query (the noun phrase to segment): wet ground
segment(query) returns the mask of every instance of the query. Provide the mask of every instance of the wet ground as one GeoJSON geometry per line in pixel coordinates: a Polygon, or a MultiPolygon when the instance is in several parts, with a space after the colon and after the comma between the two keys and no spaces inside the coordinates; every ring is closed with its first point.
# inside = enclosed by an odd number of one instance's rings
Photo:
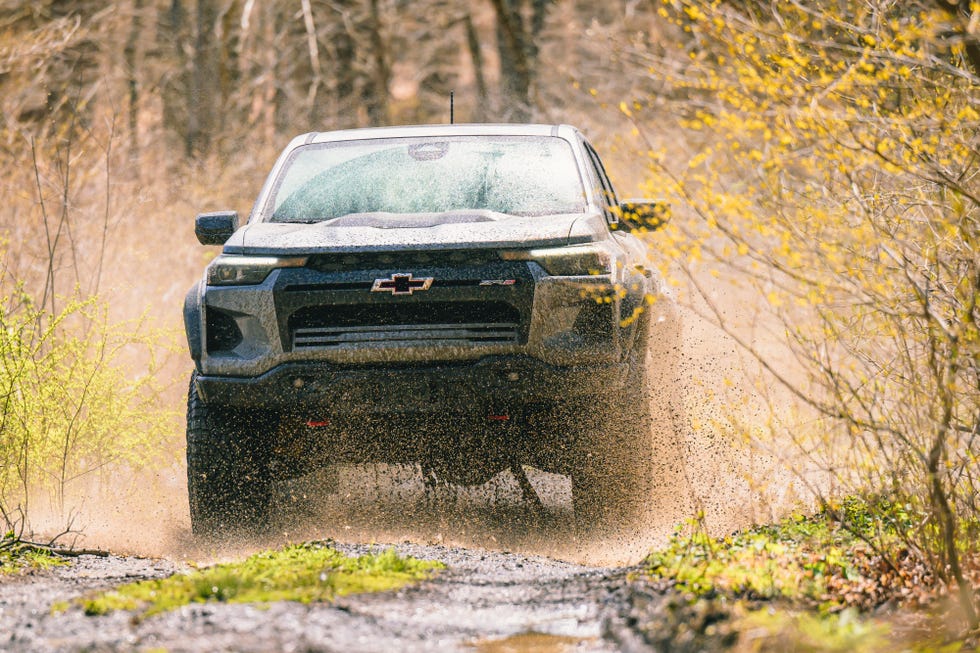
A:
{"type": "Polygon", "coordinates": [[[0,578],[0,651],[425,651],[544,652],[622,650],[629,580],[652,535],[627,532],[600,538],[578,534],[573,522],[568,479],[528,469],[530,479],[546,509],[541,513],[523,499],[517,482],[508,471],[481,488],[425,491],[417,469],[365,466],[341,468],[332,480],[315,476],[281,487],[274,532],[261,541],[204,545],[180,528],[170,535],[170,550],[164,558],[80,556],[69,566],[18,577],[0,578]],[[277,603],[265,606],[216,604],[195,605],[140,620],[126,611],[98,617],[86,616],[78,606],[52,614],[51,606],[89,593],[137,580],[164,576],[196,564],[242,557],[255,551],[297,541],[332,537],[339,549],[353,555],[394,546],[400,554],[442,561],[448,568],[432,579],[397,592],[344,597],[330,604],[277,603]]]}
{"type": "MultiPolygon", "coordinates": [[[[455,547],[403,544],[396,547],[399,553],[443,561],[449,567],[435,578],[397,592],[344,597],[331,604],[278,603],[267,606],[215,604],[195,605],[137,621],[129,612],[96,617],[87,616],[77,607],[52,615],[51,605],[97,590],[143,578],[159,577],[176,571],[179,565],[164,560],[82,556],[70,567],[0,580],[0,651],[128,651],[133,650],[206,651],[615,651],[618,645],[604,637],[604,626],[614,614],[614,589],[623,587],[625,569],[587,567],[536,556],[455,547]]],[[[366,545],[337,544],[343,551],[358,555],[372,548],[366,545]]]]}

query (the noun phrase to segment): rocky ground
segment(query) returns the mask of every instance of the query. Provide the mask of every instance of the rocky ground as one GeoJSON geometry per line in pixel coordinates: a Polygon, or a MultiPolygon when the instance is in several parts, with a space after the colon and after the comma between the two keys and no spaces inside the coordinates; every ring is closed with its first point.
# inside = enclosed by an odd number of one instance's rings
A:
{"type": "MultiPolygon", "coordinates": [[[[648,624],[651,596],[661,612],[670,593],[629,582],[629,568],[589,567],[538,556],[456,547],[403,544],[395,546],[400,554],[444,561],[448,568],[437,577],[402,591],[344,597],[331,604],[276,603],[266,606],[226,604],[193,605],[140,620],[125,611],[97,617],[85,615],[79,606],[52,613],[51,606],[87,593],[144,578],[160,577],[178,571],[179,565],[166,560],[111,556],[80,556],[70,566],[0,579],[0,650],[19,651],[446,651],[588,651],[651,650],[648,624]]],[[[337,544],[346,553],[361,554],[372,548],[361,544],[337,544]]]]}
{"type": "Polygon", "coordinates": [[[276,535],[260,542],[226,543],[213,549],[192,538],[186,526],[171,536],[164,558],[110,555],[73,557],[71,566],[0,578],[0,651],[646,651],[662,632],[673,632],[668,618],[676,619],[675,593],[636,580],[636,564],[651,544],[652,535],[629,532],[604,540],[580,537],[573,525],[567,480],[533,473],[546,513],[535,512],[522,500],[514,479],[503,478],[481,492],[453,492],[426,499],[414,474],[385,470],[380,481],[361,471],[345,470],[338,489],[317,497],[313,489],[295,485],[286,493],[298,500],[290,507],[283,503],[276,535]],[[396,592],[346,596],[329,605],[285,602],[266,605],[198,604],[139,620],[134,613],[88,616],[76,605],[52,613],[52,605],[136,580],[167,576],[191,565],[244,557],[253,552],[291,542],[333,537],[335,546],[352,556],[394,545],[399,554],[442,561],[447,568],[429,580],[396,592]],[[649,625],[659,619],[669,630],[649,625]]]}

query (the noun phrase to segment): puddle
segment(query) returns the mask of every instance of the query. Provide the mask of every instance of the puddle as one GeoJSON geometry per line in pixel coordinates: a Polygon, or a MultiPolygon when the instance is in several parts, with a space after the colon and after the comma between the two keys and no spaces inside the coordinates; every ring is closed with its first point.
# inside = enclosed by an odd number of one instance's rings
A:
{"type": "Polygon", "coordinates": [[[479,640],[466,645],[479,653],[569,653],[581,647],[595,642],[595,638],[582,638],[533,632],[515,634],[506,638],[479,640]]]}

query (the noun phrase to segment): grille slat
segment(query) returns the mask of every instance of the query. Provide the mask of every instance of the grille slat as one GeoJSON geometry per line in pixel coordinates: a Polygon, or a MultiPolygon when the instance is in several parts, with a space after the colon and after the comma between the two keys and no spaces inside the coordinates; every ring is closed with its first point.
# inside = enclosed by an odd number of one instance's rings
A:
{"type": "Polygon", "coordinates": [[[392,347],[425,346],[449,346],[507,344],[520,343],[522,336],[521,314],[515,307],[503,302],[431,302],[407,304],[379,303],[324,307],[310,307],[297,311],[290,319],[290,333],[293,350],[380,344],[392,347]]]}
{"type": "Polygon", "coordinates": [[[377,342],[383,342],[387,345],[405,345],[445,343],[464,343],[468,344],[489,343],[516,343],[519,337],[518,324],[513,323],[475,324],[452,324],[406,325],[352,327],[318,328],[299,328],[294,333],[294,349],[317,347],[329,347],[377,342]]]}

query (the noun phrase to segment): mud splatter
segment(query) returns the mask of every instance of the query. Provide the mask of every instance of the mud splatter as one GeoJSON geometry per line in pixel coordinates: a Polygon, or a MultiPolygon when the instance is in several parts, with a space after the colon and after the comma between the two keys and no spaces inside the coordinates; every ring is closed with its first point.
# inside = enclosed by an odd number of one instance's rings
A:
{"type": "MultiPolygon", "coordinates": [[[[220,551],[195,541],[190,534],[184,471],[178,464],[154,473],[114,478],[107,486],[70,498],[76,525],[81,529],[78,545],[123,553],[180,558],[209,558],[253,551],[256,547],[309,539],[332,538],[343,541],[410,542],[516,551],[594,565],[630,564],[639,561],[651,548],[663,544],[675,529],[700,511],[703,524],[714,534],[724,534],[783,513],[798,501],[793,477],[773,460],[754,449],[725,425],[765,421],[765,402],[752,394],[752,380],[746,379],[733,341],[693,314],[685,314],[681,367],[674,378],[661,381],[679,383],[683,400],[679,429],[657,431],[653,455],[661,470],[642,528],[630,528],[596,537],[578,532],[571,507],[571,486],[567,477],[524,468],[545,509],[540,512],[523,499],[520,485],[509,470],[478,486],[426,486],[418,466],[347,465],[280,484],[275,520],[265,537],[253,541],[227,544],[220,551]]],[[[42,530],[58,531],[61,516],[43,515],[33,523],[42,530]]]]}

